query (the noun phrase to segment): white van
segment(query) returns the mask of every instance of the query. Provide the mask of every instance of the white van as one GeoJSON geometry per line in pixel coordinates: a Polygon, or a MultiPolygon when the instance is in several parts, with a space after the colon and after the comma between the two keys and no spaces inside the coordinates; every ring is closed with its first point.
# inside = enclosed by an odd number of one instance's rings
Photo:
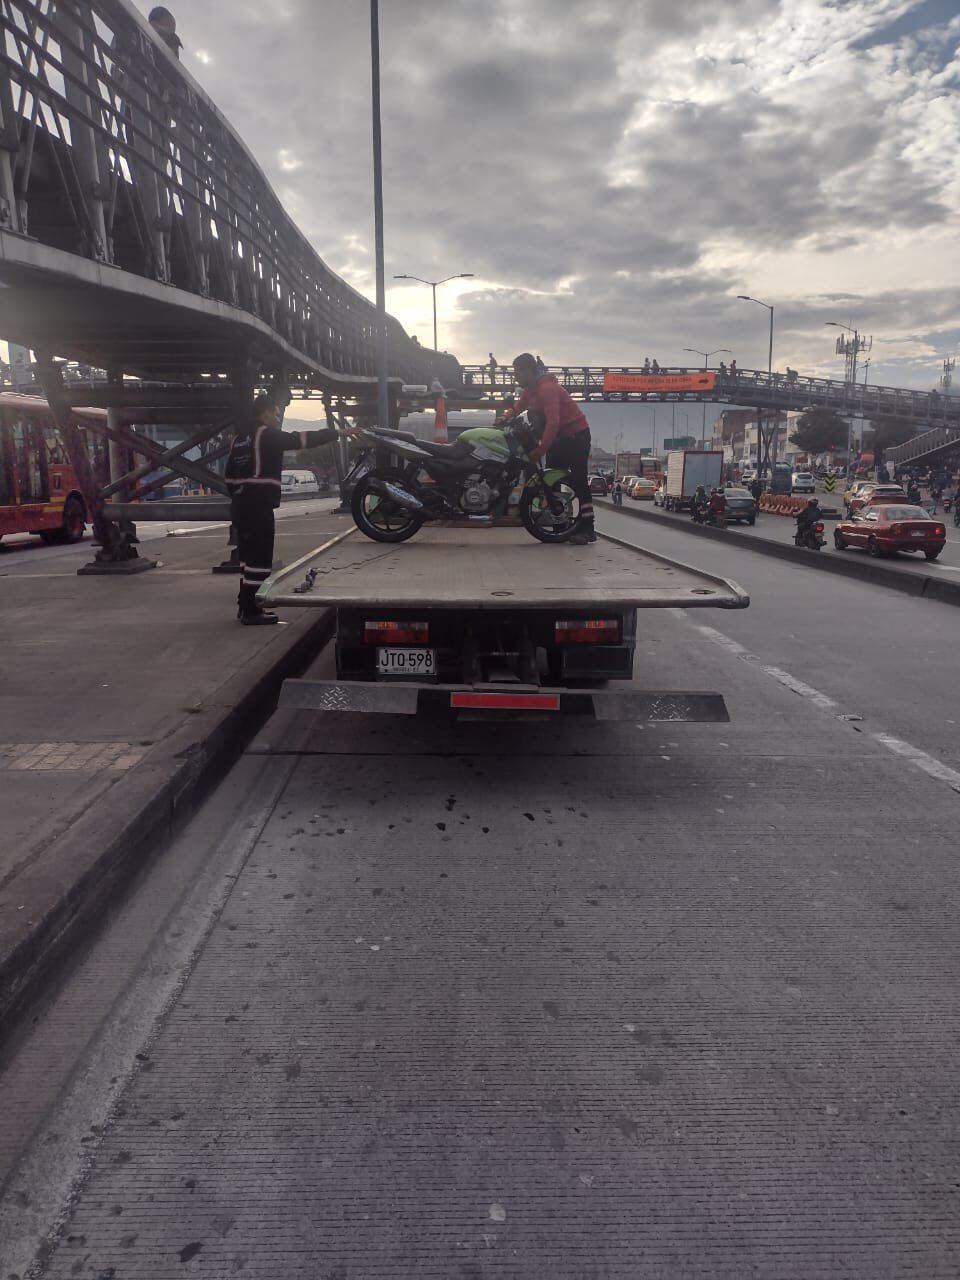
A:
{"type": "Polygon", "coordinates": [[[319,494],[319,485],[315,475],[312,471],[301,469],[299,470],[283,470],[281,474],[281,496],[286,497],[298,497],[315,496],[319,494]]]}

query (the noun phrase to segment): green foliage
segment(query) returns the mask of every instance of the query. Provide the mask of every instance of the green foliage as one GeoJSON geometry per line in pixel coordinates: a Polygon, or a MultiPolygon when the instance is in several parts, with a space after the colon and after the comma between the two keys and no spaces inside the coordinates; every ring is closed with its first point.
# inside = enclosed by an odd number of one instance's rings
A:
{"type": "Polygon", "coordinates": [[[796,428],[789,438],[801,451],[812,454],[818,454],[833,450],[846,448],[849,431],[848,423],[832,410],[820,408],[814,408],[802,414],[796,421],[796,428]]]}

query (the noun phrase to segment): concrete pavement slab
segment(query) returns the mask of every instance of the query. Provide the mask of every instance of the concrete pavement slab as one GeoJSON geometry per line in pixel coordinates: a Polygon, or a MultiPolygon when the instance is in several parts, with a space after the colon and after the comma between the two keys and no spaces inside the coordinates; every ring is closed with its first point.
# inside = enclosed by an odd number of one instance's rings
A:
{"type": "MultiPolygon", "coordinates": [[[[162,567],[132,578],[77,578],[74,568],[90,551],[80,546],[30,564],[26,551],[4,578],[0,616],[5,652],[0,678],[0,782],[5,800],[0,811],[0,1019],[11,1010],[71,938],[95,917],[97,907],[143,855],[146,846],[188,811],[200,786],[238,750],[249,717],[262,709],[282,678],[308,659],[328,632],[329,617],[298,616],[275,628],[242,628],[235,619],[237,579],[212,576],[209,567],[222,556],[222,535],[154,540],[162,567]]],[[[278,554],[291,560],[347,526],[342,518],[320,510],[279,522],[278,554]]]]}

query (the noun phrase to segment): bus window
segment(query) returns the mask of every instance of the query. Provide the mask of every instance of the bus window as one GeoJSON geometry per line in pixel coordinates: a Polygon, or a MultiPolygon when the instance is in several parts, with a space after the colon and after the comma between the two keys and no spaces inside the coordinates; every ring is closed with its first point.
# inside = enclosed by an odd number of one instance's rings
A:
{"type": "Polygon", "coordinates": [[[5,425],[0,421],[0,506],[12,505],[14,501],[13,473],[12,464],[12,450],[9,432],[5,425]]]}
{"type": "Polygon", "coordinates": [[[45,480],[47,471],[42,453],[38,429],[25,421],[13,421],[12,434],[19,487],[19,503],[44,502],[47,497],[45,480]]]}

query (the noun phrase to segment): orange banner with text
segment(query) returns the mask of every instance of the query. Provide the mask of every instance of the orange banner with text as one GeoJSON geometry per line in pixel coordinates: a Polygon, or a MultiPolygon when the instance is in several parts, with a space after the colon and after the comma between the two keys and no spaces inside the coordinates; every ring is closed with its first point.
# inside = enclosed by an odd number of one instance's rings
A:
{"type": "Polygon", "coordinates": [[[608,372],[604,374],[603,391],[610,392],[660,393],[675,392],[693,392],[712,391],[715,387],[716,371],[702,372],[678,375],[664,374],[656,374],[652,375],[608,372]]]}

